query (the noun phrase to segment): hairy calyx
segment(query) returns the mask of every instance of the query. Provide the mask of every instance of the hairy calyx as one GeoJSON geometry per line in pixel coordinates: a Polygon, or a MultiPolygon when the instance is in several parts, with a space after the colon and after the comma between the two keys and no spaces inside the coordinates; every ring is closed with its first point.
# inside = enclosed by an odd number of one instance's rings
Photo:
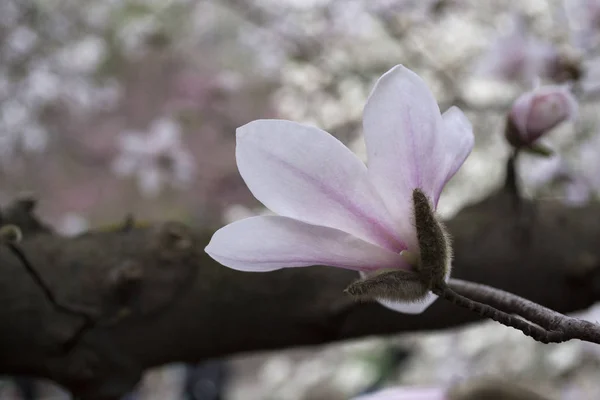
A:
{"type": "Polygon", "coordinates": [[[401,256],[414,268],[409,271],[402,269],[389,269],[377,272],[351,284],[345,291],[351,295],[366,299],[376,299],[406,302],[417,302],[424,299],[427,294],[435,288],[444,288],[450,273],[452,253],[450,238],[444,226],[436,217],[428,197],[417,187],[413,192],[414,217],[419,250],[418,254],[407,250],[402,251],[401,256]]]}

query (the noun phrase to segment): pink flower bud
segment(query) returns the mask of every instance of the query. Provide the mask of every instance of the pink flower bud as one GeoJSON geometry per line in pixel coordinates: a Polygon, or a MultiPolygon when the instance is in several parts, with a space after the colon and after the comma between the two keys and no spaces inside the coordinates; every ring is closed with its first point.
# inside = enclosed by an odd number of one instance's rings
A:
{"type": "Polygon", "coordinates": [[[508,121],[505,134],[508,141],[515,147],[529,146],[540,137],[562,122],[574,118],[577,113],[577,101],[566,86],[544,86],[522,94],[514,103],[508,117],[508,121]]]}

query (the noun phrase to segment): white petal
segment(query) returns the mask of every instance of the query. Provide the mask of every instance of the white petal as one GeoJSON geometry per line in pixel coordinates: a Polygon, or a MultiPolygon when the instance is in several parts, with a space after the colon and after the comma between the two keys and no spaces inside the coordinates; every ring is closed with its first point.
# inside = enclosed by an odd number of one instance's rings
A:
{"type": "MultiPolygon", "coordinates": [[[[378,303],[387,308],[394,311],[407,314],[419,314],[423,312],[434,302],[438,299],[438,296],[430,292],[429,292],[424,299],[418,302],[409,303],[405,302],[396,302],[384,299],[375,299],[378,303]]],[[[369,272],[359,271],[360,278],[366,278],[369,274],[369,272]]],[[[447,283],[450,276],[450,270],[446,275],[445,279],[447,283]]]]}
{"type": "Polygon", "coordinates": [[[431,304],[437,300],[438,296],[430,292],[429,292],[425,299],[419,302],[410,303],[394,302],[386,300],[377,300],[379,303],[387,308],[397,312],[408,314],[419,314],[425,311],[431,304]]]}
{"type": "Polygon", "coordinates": [[[418,187],[435,203],[441,190],[441,182],[445,182],[452,169],[456,169],[457,165],[449,160],[457,160],[464,152],[463,135],[473,134],[466,130],[465,119],[455,111],[451,111],[446,121],[443,120],[435,99],[421,78],[400,64],[381,77],[376,84],[367,102],[364,112],[364,132],[367,149],[369,172],[372,179],[404,236],[412,235],[412,242],[408,245],[416,247],[416,240],[411,218],[406,217],[412,215],[412,191],[418,187]],[[458,139],[462,145],[456,145],[451,141],[458,139]],[[451,132],[449,137],[444,137],[447,131],[451,132]]]}
{"type": "Polygon", "coordinates": [[[445,144],[445,151],[443,160],[438,166],[439,170],[438,181],[434,189],[434,193],[438,195],[433,200],[435,205],[439,199],[439,195],[445,185],[454,175],[462,165],[472,150],[474,145],[474,138],[472,126],[469,120],[459,108],[455,107],[451,107],[442,115],[444,128],[442,134],[442,138],[445,144]]]}
{"type": "Polygon", "coordinates": [[[309,223],[339,229],[373,243],[398,252],[405,248],[383,203],[370,183],[365,165],[347,148],[338,140],[329,134],[317,128],[283,120],[259,120],[238,128],[236,154],[238,168],[247,185],[257,199],[275,213],[309,223]]]}
{"type": "Polygon", "coordinates": [[[353,400],[443,400],[447,399],[444,388],[430,388],[408,387],[391,387],[393,388],[388,388],[375,392],[359,396],[352,399],[353,400]]]}
{"type": "Polygon", "coordinates": [[[412,191],[419,186],[433,201],[433,182],[436,178],[436,163],[440,157],[439,135],[442,121],[438,106],[433,96],[421,78],[403,66],[399,65],[390,70],[378,80],[365,106],[363,125],[368,157],[369,173],[401,231],[406,236],[410,236],[409,247],[416,248],[416,239],[412,220],[412,191]]]}
{"type": "Polygon", "coordinates": [[[222,228],[215,233],[205,250],[214,259],[224,265],[233,269],[245,271],[264,272],[289,267],[300,267],[314,265],[327,265],[350,269],[367,271],[382,268],[409,268],[399,254],[369,243],[340,230],[309,224],[286,217],[276,216],[260,216],[237,221],[222,228]]]}

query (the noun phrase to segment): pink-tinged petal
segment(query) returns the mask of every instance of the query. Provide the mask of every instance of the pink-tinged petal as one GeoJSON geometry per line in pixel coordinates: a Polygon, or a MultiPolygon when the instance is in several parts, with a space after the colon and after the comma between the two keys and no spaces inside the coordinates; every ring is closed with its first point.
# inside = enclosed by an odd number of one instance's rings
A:
{"type": "Polygon", "coordinates": [[[366,167],[352,152],[333,136],[317,128],[284,120],[258,120],[238,128],[236,154],[238,168],[244,180],[255,197],[275,213],[309,223],[339,229],[385,248],[398,252],[407,247],[400,238],[382,200],[374,189],[369,179],[366,167]]]}
{"type": "Polygon", "coordinates": [[[438,196],[433,200],[436,205],[439,199],[439,195],[445,185],[454,175],[462,165],[472,150],[474,145],[474,138],[472,125],[468,119],[458,107],[451,107],[442,115],[444,128],[443,129],[442,138],[445,143],[445,155],[444,162],[439,165],[440,170],[445,171],[445,175],[441,173],[438,178],[442,180],[436,184],[434,192],[438,196]]]}
{"type": "Polygon", "coordinates": [[[445,400],[449,399],[446,394],[446,390],[442,388],[429,388],[407,387],[395,387],[381,390],[376,392],[363,395],[354,398],[353,400],[445,400]]]}
{"type": "Polygon", "coordinates": [[[289,267],[300,267],[314,265],[326,265],[361,271],[368,271],[384,268],[410,268],[399,254],[367,242],[340,230],[306,223],[286,217],[276,216],[260,216],[237,221],[218,230],[213,236],[205,250],[213,259],[230,268],[243,271],[264,272],[289,267]]]}
{"type": "Polygon", "coordinates": [[[368,157],[368,167],[370,175],[395,220],[402,237],[412,250],[416,249],[416,240],[413,223],[407,216],[412,214],[412,191],[418,187],[433,201],[437,200],[443,182],[456,170],[458,162],[464,155],[469,139],[461,137],[472,135],[472,131],[457,110],[452,110],[445,121],[442,117],[435,99],[423,80],[417,75],[399,64],[381,77],[376,84],[365,106],[363,125],[368,157]],[[459,145],[452,143],[452,139],[459,142],[459,145]]]}

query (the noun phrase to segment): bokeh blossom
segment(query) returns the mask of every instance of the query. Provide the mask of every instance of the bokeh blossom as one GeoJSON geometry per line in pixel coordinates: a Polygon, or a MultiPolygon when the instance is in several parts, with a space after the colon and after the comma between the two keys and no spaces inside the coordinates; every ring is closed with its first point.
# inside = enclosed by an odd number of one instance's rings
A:
{"type": "Polygon", "coordinates": [[[148,196],[157,196],[165,185],[169,185],[175,188],[185,188],[192,180],[195,170],[194,159],[182,142],[180,127],[170,119],[158,119],[152,123],[148,132],[126,131],[119,137],[118,144],[120,153],[113,163],[113,170],[118,176],[135,178],[142,193],[148,196]]]}
{"type": "MultiPolygon", "coordinates": [[[[338,140],[326,132],[314,127],[284,120],[262,120],[251,122],[237,130],[236,160],[241,175],[255,197],[277,215],[252,217],[227,225],[215,233],[205,252],[224,265],[237,270],[263,272],[289,267],[300,267],[320,264],[355,270],[368,275],[382,270],[399,269],[414,272],[415,266],[408,254],[419,257],[420,251],[416,233],[412,196],[415,189],[421,189],[434,209],[445,185],[462,164],[472,149],[474,141],[471,124],[461,111],[454,107],[441,114],[435,99],[421,78],[403,66],[396,66],[378,80],[364,108],[363,124],[368,156],[368,169],[362,161],[338,140]]],[[[396,310],[406,312],[421,312],[437,298],[430,291],[422,302],[394,304],[396,310]]]]}
{"type": "MultiPolygon", "coordinates": [[[[551,198],[558,200],[569,206],[581,206],[588,202],[592,196],[592,186],[590,181],[585,174],[570,165],[564,157],[552,149],[552,155],[548,157],[519,157],[519,175],[526,186],[539,196],[552,187],[551,198]]],[[[588,165],[597,159],[597,150],[584,145],[578,153],[579,161],[588,165]],[[587,158],[592,155],[592,160],[587,158]]]]}
{"type": "Polygon", "coordinates": [[[574,45],[585,50],[590,50],[597,46],[600,40],[600,1],[596,0],[564,0],[563,4],[570,30],[571,40],[574,45]]]}
{"type": "Polygon", "coordinates": [[[539,77],[546,77],[555,73],[556,65],[559,61],[559,54],[556,48],[549,42],[544,41],[532,35],[527,29],[521,18],[516,18],[513,30],[507,34],[497,38],[483,55],[475,70],[479,75],[506,81],[517,81],[529,84],[539,77]]]}

